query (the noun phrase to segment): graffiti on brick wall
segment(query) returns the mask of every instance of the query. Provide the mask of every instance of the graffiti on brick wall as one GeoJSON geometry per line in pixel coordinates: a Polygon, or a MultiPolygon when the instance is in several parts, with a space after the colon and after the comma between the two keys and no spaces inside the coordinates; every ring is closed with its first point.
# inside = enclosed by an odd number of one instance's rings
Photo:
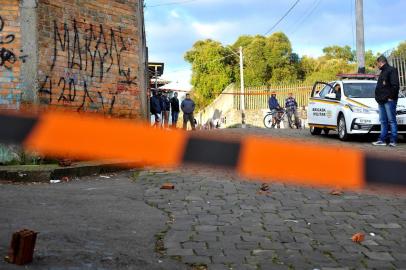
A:
{"type": "Polygon", "coordinates": [[[2,33],[4,29],[5,24],[3,19],[0,15],[0,67],[3,67],[10,70],[12,69],[12,65],[17,61],[17,59],[14,53],[3,46],[9,44],[13,43],[15,39],[15,35],[11,34],[10,34],[3,36],[2,33]]]}
{"type": "MultiPolygon", "coordinates": [[[[16,63],[17,59],[16,55],[12,51],[8,49],[6,45],[12,45],[15,40],[15,34],[4,34],[5,23],[2,17],[0,15],[0,89],[9,89],[9,93],[0,95],[0,105],[2,109],[17,109],[20,107],[21,99],[21,94],[15,94],[14,90],[8,86],[11,85],[16,81],[12,67],[16,63]]],[[[15,88],[19,88],[18,84],[15,88]]]]}
{"type": "Polygon", "coordinates": [[[101,25],[97,26],[90,24],[85,25],[73,20],[73,23],[64,23],[60,28],[55,20],[53,24],[52,62],[49,72],[45,76],[40,85],[39,93],[42,97],[43,102],[49,104],[60,104],[65,105],[76,104],[78,111],[85,110],[96,110],[106,112],[111,114],[114,108],[116,101],[118,95],[124,92],[130,92],[137,87],[137,78],[134,71],[131,67],[125,65],[123,59],[130,51],[129,46],[126,42],[121,27],[117,30],[111,28],[107,30],[101,25]],[[101,91],[104,82],[109,82],[110,86],[108,91],[101,91]],[[110,87],[113,79],[115,87],[110,87]]]}

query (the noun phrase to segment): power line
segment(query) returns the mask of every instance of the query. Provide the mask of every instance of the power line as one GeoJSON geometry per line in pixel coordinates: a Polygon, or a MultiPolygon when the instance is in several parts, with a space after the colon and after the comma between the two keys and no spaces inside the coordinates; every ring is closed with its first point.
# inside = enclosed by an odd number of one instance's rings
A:
{"type": "Polygon", "coordinates": [[[295,7],[300,1],[301,0],[296,0],[296,1],[282,17],[263,35],[266,35],[273,31],[280,23],[280,22],[284,20],[295,7]]]}
{"type": "Polygon", "coordinates": [[[194,2],[199,0],[185,0],[183,1],[177,1],[165,3],[152,5],[148,5],[144,6],[147,8],[151,8],[165,6],[176,5],[180,4],[184,4],[194,2]]]}
{"type": "Polygon", "coordinates": [[[292,35],[297,32],[307,19],[310,18],[317,9],[322,1],[323,0],[316,0],[315,3],[314,7],[310,10],[309,11],[296,26],[292,32],[291,33],[292,35]]]}
{"type": "Polygon", "coordinates": [[[312,4],[308,6],[308,8],[302,14],[299,19],[294,22],[295,23],[290,24],[287,30],[288,33],[290,33],[296,30],[308,16],[309,15],[320,0],[314,0],[312,4]]]}
{"type": "MultiPolygon", "coordinates": [[[[263,35],[266,35],[271,32],[275,28],[285,19],[296,6],[300,1],[301,0],[297,0],[282,17],[263,35]]],[[[226,55],[225,56],[218,59],[217,59],[196,65],[195,67],[198,67],[206,65],[210,63],[221,61],[227,58],[236,54],[231,48],[225,47],[229,49],[234,53],[226,55]]],[[[149,7],[155,7],[168,5],[172,5],[185,3],[197,1],[199,0],[184,0],[186,1],[181,1],[168,3],[150,6],[146,6],[149,7]]],[[[183,68],[181,69],[174,70],[172,71],[165,74],[173,74],[181,71],[190,70],[187,68],[183,68]]],[[[192,68],[193,70],[193,66],[192,64],[192,68]]]]}

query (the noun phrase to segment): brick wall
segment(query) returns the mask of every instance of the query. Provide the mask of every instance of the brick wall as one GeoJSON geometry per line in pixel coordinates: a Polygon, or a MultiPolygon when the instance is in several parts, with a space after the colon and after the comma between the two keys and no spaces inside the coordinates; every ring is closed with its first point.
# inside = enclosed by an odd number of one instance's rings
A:
{"type": "Polygon", "coordinates": [[[137,17],[138,1],[134,0],[100,0],[96,1],[80,0],[39,0],[38,11],[39,51],[39,94],[41,103],[67,107],[80,111],[100,112],[116,116],[133,118],[141,115],[140,107],[140,89],[138,79],[140,70],[139,59],[138,36],[139,30],[137,17]]]}
{"type": "Polygon", "coordinates": [[[61,108],[77,111],[95,112],[116,117],[139,118],[146,116],[145,61],[143,55],[145,48],[143,37],[142,0],[34,0],[0,0],[0,15],[4,26],[0,34],[1,40],[0,47],[2,51],[0,71],[0,107],[13,105],[16,109],[23,95],[24,101],[35,102],[53,108],[61,108]],[[35,48],[36,54],[24,54],[22,48],[35,48]],[[36,30],[33,36],[32,31],[26,21],[35,22],[36,30]],[[28,2],[34,13],[23,13],[28,2]],[[27,44],[35,38],[35,45],[27,44]],[[33,97],[28,96],[28,92],[33,93],[33,97]],[[24,64],[25,60],[32,65],[24,64]],[[34,62],[34,72],[32,67],[34,62]]]}
{"type": "Polygon", "coordinates": [[[20,23],[20,15],[18,1],[14,0],[0,0],[0,107],[4,109],[15,109],[19,108],[21,101],[20,76],[21,66],[19,57],[22,55],[20,51],[21,46],[20,23]]]}

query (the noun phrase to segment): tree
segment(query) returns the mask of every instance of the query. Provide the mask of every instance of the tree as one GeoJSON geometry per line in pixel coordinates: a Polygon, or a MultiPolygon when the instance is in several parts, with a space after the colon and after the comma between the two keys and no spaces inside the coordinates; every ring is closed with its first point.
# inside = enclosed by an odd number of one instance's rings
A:
{"type": "Polygon", "coordinates": [[[376,60],[379,56],[379,52],[378,54],[374,54],[372,50],[367,50],[365,54],[365,61],[366,69],[368,73],[373,73],[376,69],[376,60]]]}
{"type": "Polygon", "coordinates": [[[348,62],[353,62],[355,59],[355,55],[350,46],[347,45],[343,47],[337,45],[333,45],[333,46],[326,47],[323,49],[323,53],[324,53],[327,59],[340,59],[344,60],[348,62]]]}
{"type": "Polygon", "coordinates": [[[235,55],[232,54],[229,49],[225,48],[221,43],[208,39],[203,41],[199,41],[195,43],[192,49],[185,54],[185,60],[192,64],[192,81],[194,96],[198,107],[206,106],[224,90],[228,85],[234,81],[234,67],[238,62],[235,55]]]}
{"type": "MultiPolygon", "coordinates": [[[[253,86],[260,86],[264,85],[268,81],[270,77],[268,67],[266,56],[266,41],[265,37],[261,36],[256,36],[249,39],[250,42],[245,42],[244,51],[244,80],[246,85],[253,86]]],[[[239,38],[232,48],[238,48],[238,45],[241,44],[241,38],[239,38]]],[[[234,73],[239,74],[239,65],[234,73]]],[[[236,81],[239,83],[240,79],[237,75],[236,81]]],[[[245,40],[248,41],[248,39],[245,40]]]]}
{"type": "Polygon", "coordinates": [[[335,79],[337,74],[344,73],[350,73],[356,71],[356,64],[354,63],[351,64],[346,61],[342,59],[328,59],[324,57],[320,57],[320,58],[316,60],[316,66],[313,72],[307,76],[305,81],[310,84],[311,84],[317,81],[325,81],[327,82],[335,79]]]}
{"type": "Polygon", "coordinates": [[[406,41],[402,42],[401,42],[398,46],[394,53],[397,56],[401,56],[406,57],[406,41]]]}

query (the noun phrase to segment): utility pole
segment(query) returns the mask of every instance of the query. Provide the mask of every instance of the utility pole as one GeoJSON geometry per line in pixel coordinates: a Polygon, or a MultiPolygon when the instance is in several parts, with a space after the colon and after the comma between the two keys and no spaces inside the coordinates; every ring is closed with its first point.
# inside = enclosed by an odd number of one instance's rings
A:
{"type": "Polygon", "coordinates": [[[363,5],[363,0],[356,0],[356,47],[357,55],[358,69],[358,73],[365,74],[365,52],[364,31],[364,26],[363,5]]]}
{"type": "Polygon", "coordinates": [[[242,120],[242,128],[244,128],[246,127],[245,122],[245,100],[244,91],[245,93],[244,84],[244,74],[243,55],[243,48],[241,47],[239,47],[240,59],[240,70],[241,92],[240,105],[242,120]]]}

